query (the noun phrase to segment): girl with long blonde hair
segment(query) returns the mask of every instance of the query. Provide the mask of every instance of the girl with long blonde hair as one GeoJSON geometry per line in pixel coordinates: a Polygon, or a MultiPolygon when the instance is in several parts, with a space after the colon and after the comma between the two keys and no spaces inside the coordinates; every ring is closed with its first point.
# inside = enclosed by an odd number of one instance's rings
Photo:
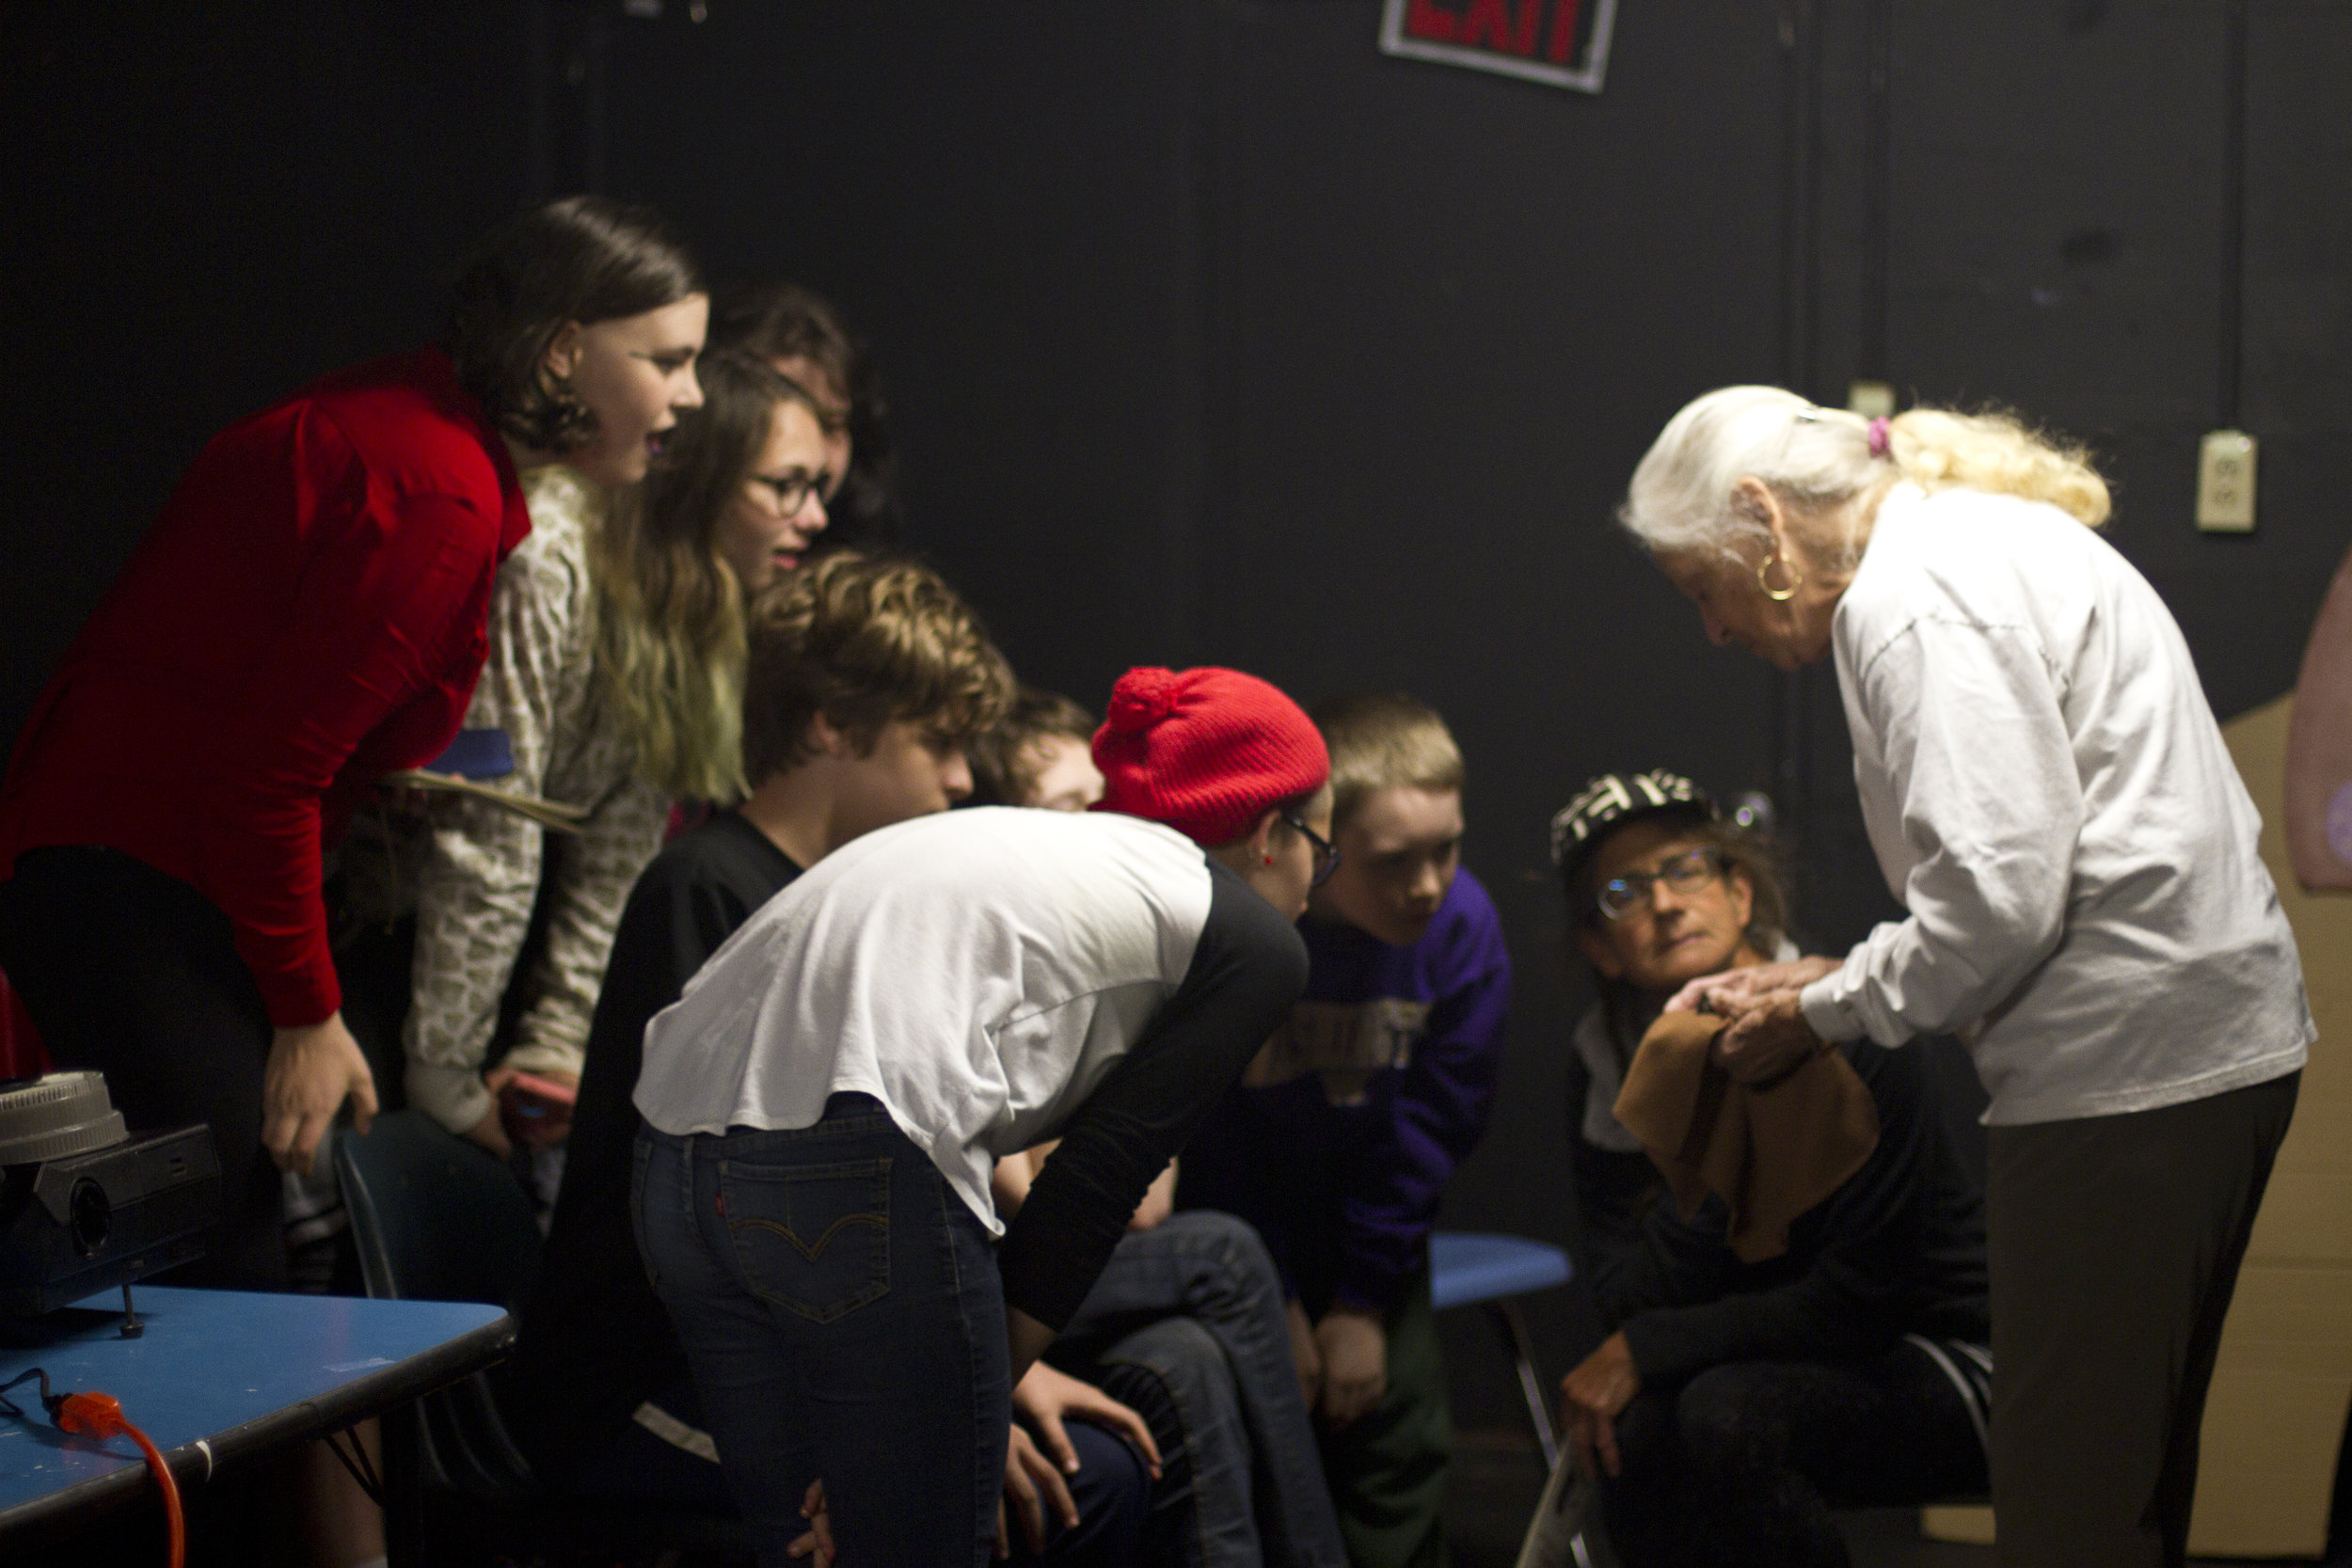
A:
{"type": "Polygon", "coordinates": [[[465,723],[506,733],[515,768],[494,785],[583,810],[577,832],[544,838],[537,824],[488,801],[446,797],[431,806],[430,839],[417,880],[418,918],[412,999],[404,1030],[408,1097],[447,1127],[503,1153],[516,1135],[537,1148],[562,1141],[569,1112],[558,1099],[513,1085],[516,1076],[574,1087],[615,927],[631,884],[659,846],[674,800],[732,800],[741,794],[740,720],[746,595],[796,565],[824,527],[825,447],[818,410],[804,390],[755,361],[722,351],[701,360],[702,410],[677,431],[642,486],[609,492],[554,471],[529,487],[534,533],[501,574],[491,605],[491,653],[465,723]],[[545,940],[512,996],[536,906],[544,906],[545,940]],[[519,1006],[509,1048],[495,1069],[484,1071],[504,1015],[519,1006]]]}

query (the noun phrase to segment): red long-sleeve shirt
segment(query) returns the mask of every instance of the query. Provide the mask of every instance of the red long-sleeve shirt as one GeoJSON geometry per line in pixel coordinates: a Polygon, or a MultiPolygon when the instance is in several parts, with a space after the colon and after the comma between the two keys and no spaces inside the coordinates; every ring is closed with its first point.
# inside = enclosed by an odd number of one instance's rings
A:
{"type": "Polygon", "coordinates": [[[497,565],[529,531],[528,513],[506,449],[439,350],[426,350],[331,374],[215,436],[203,450],[36,702],[0,787],[0,879],[29,847],[70,845],[117,847],[197,888],[224,911],[276,1025],[312,1024],[341,1006],[321,895],[323,848],[338,835],[358,796],[384,772],[430,761],[454,737],[485,657],[486,608],[497,565]]]}

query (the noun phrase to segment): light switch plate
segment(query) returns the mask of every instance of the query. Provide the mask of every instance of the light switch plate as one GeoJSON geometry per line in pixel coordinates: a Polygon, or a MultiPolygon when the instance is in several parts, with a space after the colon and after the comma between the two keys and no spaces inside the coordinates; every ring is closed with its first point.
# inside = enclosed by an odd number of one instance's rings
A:
{"type": "Polygon", "coordinates": [[[2208,433],[2201,441],[2196,515],[2198,527],[2204,531],[2246,532],[2253,530],[2255,518],[2257,440],[2240,431],[2224,430],[2208,433]]]}

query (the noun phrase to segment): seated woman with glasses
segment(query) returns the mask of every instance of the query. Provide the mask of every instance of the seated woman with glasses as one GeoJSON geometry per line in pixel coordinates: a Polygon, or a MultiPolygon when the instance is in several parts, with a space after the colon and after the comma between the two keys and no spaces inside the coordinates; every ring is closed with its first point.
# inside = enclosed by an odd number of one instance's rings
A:
{"type": "Polygon", "coordinates": [[[1786,900],[1766,845],[1718,817],[1708,797],[1687,779],[1661,771],[1595,778],[1553,820],[1552,842],[1580,949],[1599,974],[1601,996],[1575,1033],[1584,1090],[1570,1103],[1585,1260],[1608,1338],[1563,1381],[1565,1421],[1577,1447],[1604,1474],[1608,1525],[1628,1567],[1719,1561],[1841,1566],[1850,1560],[1829,1504],[1904,1504],[1982,1491],[1988,1482],[1984,1436],[1991,1366],[1980,1195],[1945,1140],[1917,1053],[1856,1042],[1839,1047],[1871,1093],[1881,1127],[1877,1148],[1856,1174],[1792,1225],[1785,1255],[1743,1263],[1727,1242],[1728,1212],[1714,1197],[1685,1218],[1612,1109],[1632,1053],[1666,1002],[1689,978],[1794,957],[1782,927],[1786,900]]]}
{"type": "Polygon", "coordinates": [[[1594,778],[1552,820],[1552,857],[1568,890],[1575,943],[1595,973],[1598,996],[1573,1031],[1574,1058],[1568,1063],[1570,1130],[1581,1231],[1580,1269],[1588,1279],[1603,1275],[1638,1241],[1642,1221],[1663,1184],[1635,1136],[1614,1119],[1613,1106],[1634,1051],[1670,996],[1688,979],[1799,956],[1785,933],[1785,897],[1770,846],[1757,836],[1719,819],[1709,799],[1687,778],[1661,770],[1594,778]]]}

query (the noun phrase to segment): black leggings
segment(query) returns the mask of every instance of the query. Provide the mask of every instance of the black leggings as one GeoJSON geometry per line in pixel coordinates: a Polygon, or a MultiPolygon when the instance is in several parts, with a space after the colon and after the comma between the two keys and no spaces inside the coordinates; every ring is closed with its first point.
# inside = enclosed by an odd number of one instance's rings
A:
{"type": "Polygon", "coordinates": [[[1988,1481],[1983,1447],[1966,1403],[1942,1370],[1918,1346],[1902,1341],[1877,1359],[1851,1363],[1746,1362],[1711,1368],[1677,1388],[1644,1389],[1616,1421],[1622,1475],[1606,1486],[1607,1523],[1627,1568],[1708,1568],[1717,1564],[1759,1568],[1845,1568],[1851,1560],[1829,1504],[1914,1504],[1984,1491],[1988,1481]]]}
{"type": "Polygon", "coordinates": [[[195,889],[119,850],[76,847],[38,848],[20,854],[12,879],[0,884],[0,959],[57,1067],[103,1071],[114,1104],[135,1132],[201,1122],[210,1125],[221,1169],[223,1214],[202,1258],[165,1275],[170,1283],[251,1290],[283,1290],[286,1278],[280,1172],[261,1147],[263,1070],[274,1035],[257,985],[236,950],[229,918],[195,889]]]}

